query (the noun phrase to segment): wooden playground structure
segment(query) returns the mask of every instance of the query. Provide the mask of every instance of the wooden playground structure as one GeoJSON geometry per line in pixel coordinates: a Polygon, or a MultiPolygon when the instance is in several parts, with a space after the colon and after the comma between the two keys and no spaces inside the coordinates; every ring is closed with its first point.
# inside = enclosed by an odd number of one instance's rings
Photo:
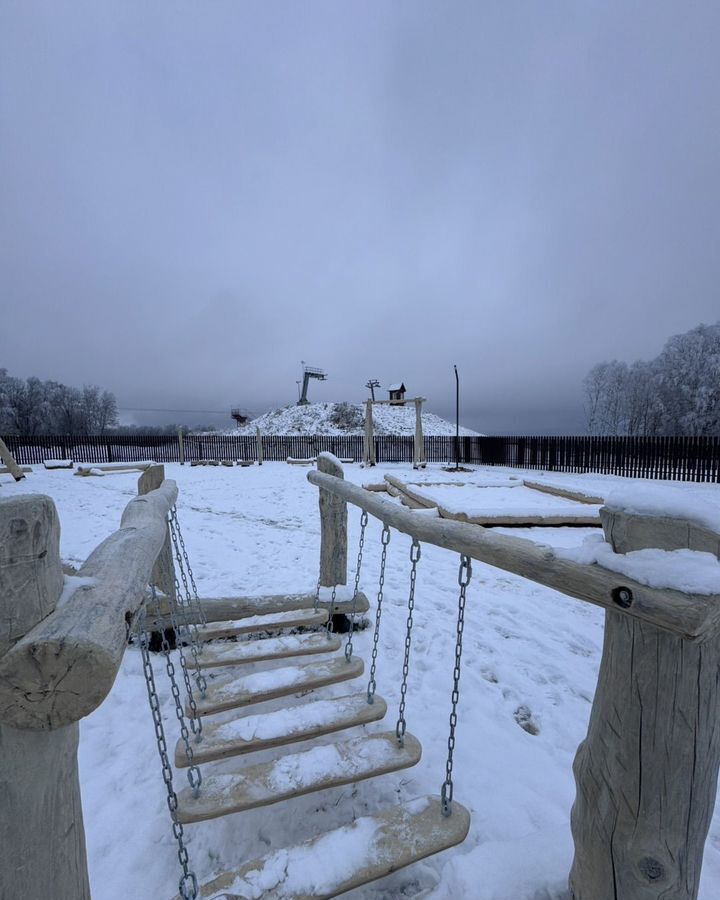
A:
{"type": "MultiPolygon", "coordinates": [[[[146,468],[115,532],[95,549],[73,579],[64,580],[59,553],[59,521],[52,499],[37,494],[0,499],[0,853],[0,897],[90,900],[77,763],[79,720],[99,706],[111,689],[129,640],[139,646],[181,870],[177,898],[242,900],[260,875],[271,878],[273,856],[245,861],[199,886],[184,841],[184,827],[201,827],[203,821],[405,769],[420,760],[420,743],[406,728],[405,701],[411,658],[415,576],[423,542],[459,554],[455,656],[447,662],[452,675],[447,765],[438,778],[439,794],[391,807],[330,833],[351,844],[359,826],[370,835],[362,860],[332,872],[309,891],[300,871],[308,852],[323,845],[326,834],[288,850],[285,867],[264,897],[302,900],[335,896],[464,841],[469,829],[470,813],[453,797],[453,754],[458,713],[465,601],[475,559],[606,609],[605,644],[587,737],[579,747],[574,766],[577,791],[571,822],[576,852],[569,878],[573,900],[694,900],[697,895],[704,846],[715,801],[720,755],[719,699],[720,597],[653,588],[601,567],[574,562],[528,540],[467,523],[419,515],[345,480],[338,458],[322,453],[307,479],[318,488],[321,529],[320,572],[316,593],[200,599],[177,515],[178,488],[159,465],[146,468]],[[376,690],[376,663],[382,616],[386,551],[393,530],[412,536],[401,700],[394,729],[377,733],[358,729],[384,718],[388,706],[376,690]],[[365,531],[370,515],[384,525],[368,686],[333,698],[293,695],[361,677],[366,667],[352,647],[355,615],[369,610],[368,598],[360,589],[365,531]],[[302,763],[313,747],[233,770],[212,771],[213,761],[303,742],[338,733],[333,759],[322,770],[302,763]],[[162,634],[160,654],[170,680],[181,735],[172,755],[165,736],[150,645],[150,632],[162,634]],[[337,588],[348,583],[347,504],[361,509],[361,529],[351,599],[337,600],[337,588]],[[244,674],[245,663],[288,659],[288,667],[244,674]],[[287,697],[282,710],[248,714],[254,704],[287,697]],[[331,628],[336,614],[347,614],[351,624],[344,642],[331,628]],[[297,775],[290,783],[275,776],[290,758],[297,775]],[[229,709],[241,711],[232,721],[214,722],[212,716],[229,709]],[[182,770],[189,785],[175,787],[182,770]]],[[[720,536],[678,518],[629,515],[602,509],[603,529],[616,554],[649,547],[720,551],[720,536]]]]}

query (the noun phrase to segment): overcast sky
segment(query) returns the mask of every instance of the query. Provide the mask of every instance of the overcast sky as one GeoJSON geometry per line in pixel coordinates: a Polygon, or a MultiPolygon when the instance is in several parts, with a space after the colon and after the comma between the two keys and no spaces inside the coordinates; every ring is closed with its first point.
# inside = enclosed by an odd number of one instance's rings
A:
{"type": "MultiPolygon", "coordinates": [[[[720,2],[680,2],[378,2],[227,2],[0,0],[0,366],[19,376],[98,384],[115,392],[121,407],[222,410],[236,404],[258,412],[295,401],[301,360],[328,370],[328,381],[311,385],[311,400],[362,400],[368,378],[403,382],[438,414],[454,415],[454,363],[460,371],[463,423],[490,433],[581,431],[581,379],[600,360],[652,358],[670,335],[720,318],[720,2]]],[[[230,425],[228,417],[190,414],[185,419],[230,425]]],[[[136,421],[184,419],[181,415],[135,415],[136,421]]]]}

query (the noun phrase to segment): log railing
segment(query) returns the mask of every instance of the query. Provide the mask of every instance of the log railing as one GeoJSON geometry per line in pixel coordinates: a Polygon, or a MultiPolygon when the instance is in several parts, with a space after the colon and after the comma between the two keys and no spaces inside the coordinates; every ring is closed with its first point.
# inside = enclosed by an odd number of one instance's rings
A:
{"type": "MultiPolygon", "coordinates": [[[[386,524],[421,541],[457,552],[606,609],[603,653],[587,736],[580,746],[573,764],[577,790],[571,817],[575,854],[569,881],[572,900],[696,900],[705,843],[715,803],[720,762],[720,596],[691,594],[676,590],[651,588],[596,564],[586,565],[569,560],[549,547],[468,524],[418,515],[330,473],[340,464],[328,454],[320,454],[317,471],[308,472],[308,480],[319,488],[321,517],[330,497],[359,507],[386,524]]],[[[705,550],[720,556],[720,537],[681,519],[651,516],[631,516],[603,508],[602,519],[607,541],[618,554],[646,548],[705,550]]]]}
{"type": "Polygon", "coordinates": [[[164,481],[155,489],[130,501],[122,514],[121,527],[94,550],[76,575],[64,579],[59,552],[60,527],[54,503],[48,496],[28,495],[0,500],[0,898],[52,898],[56,900],[90,900],[77,763],[79,720],[100,705],[113,686],[127,642],[127,627],[141,605],[157,559],[166,543],[167,515],[178,495],[174,481],[164,481]]]}

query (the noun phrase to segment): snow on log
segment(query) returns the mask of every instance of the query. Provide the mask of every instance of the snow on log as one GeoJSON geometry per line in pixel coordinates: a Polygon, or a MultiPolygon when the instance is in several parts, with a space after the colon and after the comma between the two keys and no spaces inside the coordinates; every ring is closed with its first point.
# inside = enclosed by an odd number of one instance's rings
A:
{"type": "Polygon", "coordinates": [[[322,472],[309,472],[307,476],[311,483],[366,510],[385,523],[422,541],[446,548],[544,585],[567,595],[610,609],[620,610],[626,615],[648,622],[690,640],[705,639],[720,625],[720,594],[695,595],[668,588],[653,588],[596,564],[585,564],[562,556],[552,548],[529,540],[495,533],[476,525],[424,516],[409,512],[379,495],[322,472]]]}
{"type": "Polygon", "coordinates": [[[73,469],[74,463],[72,459],[46,459],[42,461],[44,466],[47,470],[53,469],[73,469]]]}
{"type": "Polygon", "coordinates": [[[126,623],[139,608],[154,565],[165,539],[167,513],[177,499],[177,487],[173,481],[165,481],[159,489],[130,501],[122,515],[121,527],[94,550],[78,572],[77,589],[48,616],[14,645],[0,660],[0,720],[16,728],[37,729],[57,728],[86,716],[100,704],[112,687],[126,646],[126,623]]]}

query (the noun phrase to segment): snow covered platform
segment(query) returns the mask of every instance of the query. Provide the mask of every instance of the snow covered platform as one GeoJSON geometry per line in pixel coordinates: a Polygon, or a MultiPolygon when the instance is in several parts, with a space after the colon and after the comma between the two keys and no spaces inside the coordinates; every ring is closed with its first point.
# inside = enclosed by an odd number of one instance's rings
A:
{"type": "Polygon", "coordinates": [[[549,526],[570,525],[581,526],[600,525],[599,506],[557,495],[529,487],[520,482],[490,485],[469,483],[417,485],[405,482],[387,473],[385,477],[390,492],[401,499],[407,505],[413,508],[437,509],[440,517],[486,526],[518,526],[541,525],[549,526]]]}
{"type": "Polygon", "coordinates": [[[201,887],[199,897],[203,900],[246,900],[253,897],[273,897],[285,900],[324,900],[384,877],[390,873],[461,843],[469,832],[470,814],[460,803],[453,803],[451,816],[444,818],[440,800],[435,797],[424,797],[389,808],[374,816],[367,816],[291,848],[280,849],[244,865],[235,871],[224,872],[201,887]]]}
{"type": "Polygon", "coordinates": [[[215,639],[265,631],[272,631],[286,628],[307,627],[312,627],[325,624],[328,618],[328,613],[326,609],[310,610],[292,610],[284,612],[250,616],[234,620],[224,621],[198,626],[198,636],[203,641],[210,641],[215,639]]]}
{"type": "Polygon", "coordinates": [[[309,633],[307,634],[284,635],[279,637],[237,642],[232,642],[204,647],[198,658],[200,668],[210,668],[245,664],[278,659],[333,652],[340,648],[342,641],[336,634],[309,633]]]}
{"type": "MultiPolygon", "coordinates": [[[[367,694],[362,692],[337,698],[302,702],[273,712],[244,716],[219,724],[204,724],[202,741],[194,746],[194,762],[198,764],[302,741],[339,731],[381,720],[387,712],[386,702],[376,695],[372,704],[367,703],[367,694]]],[[[184,743],[179,739],[175,751],[175,765],[179,768],[188,767],[184,743]]]]}
{"type": "Polygon", "coordinates": [[[202,821],[279,802],[290,798],[379,776],[414,766],[420,761],[422,750],[419,741],[409,733],[405,733],[404,746],[400,748],[394,731],[358,737],[284,756],[272,761],[244,767],[240,771],[217,774],[204,774],[201,791],[196,799],[188,786],[179,792],[178,818],[184,824],[202,821]]]}
{"type": "MultiPolygon", "coordinates": [[[[218,676],[216,681],[209,683],[204,697],[196,696],[197,713],[202,716],[270,700],[356,678],[364,673],[364,661],[358,657],[352,657],[348,662],[343,655],[329,660],[314,661],[303,665],[283,667],[240,676],[231,673],[227,676],[218,676]]],[[[187,715],[192,716],[193,712],[188,703],[186,707],[187,715]]]]}

